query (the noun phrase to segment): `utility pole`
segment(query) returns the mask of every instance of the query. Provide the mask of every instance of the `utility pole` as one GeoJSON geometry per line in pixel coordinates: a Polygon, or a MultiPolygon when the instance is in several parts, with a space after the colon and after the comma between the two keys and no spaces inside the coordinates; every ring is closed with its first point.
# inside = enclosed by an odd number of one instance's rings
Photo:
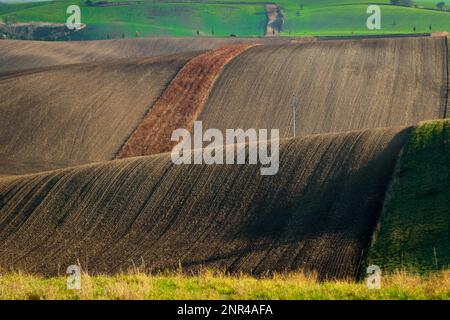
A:
{"type": "Polygon", "coordinates": [[[292,127],[293,135],[295,138],[296,134],[296,97],[294,96],[293,95],[291,103],[292,111],[292,127]]]}

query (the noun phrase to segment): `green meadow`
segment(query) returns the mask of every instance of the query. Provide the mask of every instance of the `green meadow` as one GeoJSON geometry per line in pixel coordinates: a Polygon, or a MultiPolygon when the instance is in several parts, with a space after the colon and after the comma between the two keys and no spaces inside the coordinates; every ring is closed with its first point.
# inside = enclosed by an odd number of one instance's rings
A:
{"type": "Polygon", "coordinates": [[[412,134],[405,147],[398,163],[395,175],[386,200],[379,227],[369,253],[368,264],[375,264],[388,271],[406,270],[410,272],[427,273],[447,269],[450,265],[450,120],[437,120],[422,123],[414,129],[412,134]]]}
{"type": "Polygon", "coordinates": [[[95,7],[86,5],[84,1],[75,0],[73,1],[64,1],[23,4],[0,5],[0,20],[11,16],[18,22],[46,21],[45,22],[65,23],[69,15],[65,12],[70,4],[78,4],[81,9],[81,22],[89,26],[80,36],[89,39],[96,39],[143,36],[195,36],[198,30],[199,36],[229,36],[230,34],[252,36],[264,36],[265,17],[264,6],[251,4],[247,5],[223,4],[219,5],[204,3],[197,4],[193,3],[167,3],[151,1],[146,1],[142,3],[126,6],[95,7]]]}
{"type": "MultiPolygon", "coordinates": [[[[81,7],[81,21],[89,27],[73,37],[73,39],[96,39],[144,36],[196,36],[230,36],[231,34],[239,36],[263,36],[265,32],[266,18],[264,5],[259,0],[248,0],[244,2],[237,0],[213,1],[163,1],[147,0],[129,5],[100,7],[86,5],[85,0],[57,1],[10,4],[0,3],[0,19],[21,22],[33,22],[38,21],[64,23],[69,15],[65,12],[69,5],[75,4],[81,7]]],[[[307,36],[387,34],[423,33],[443,31],[450,31],[450,12],[440,10],[435,6],[439,1],[422,0],[414,2],[414,7],[391,5],[389,1],[383,0],[375,2],[381,9],[381,30],[368,30],[365,24],[369,15],[366,11],[370,3],[363,0],[280,0],[274,2],[280,6],[285,18],[281,34],[285,36],[307,36]]],[[[446,7],[450,8],[450,1],[446,7]]]]}

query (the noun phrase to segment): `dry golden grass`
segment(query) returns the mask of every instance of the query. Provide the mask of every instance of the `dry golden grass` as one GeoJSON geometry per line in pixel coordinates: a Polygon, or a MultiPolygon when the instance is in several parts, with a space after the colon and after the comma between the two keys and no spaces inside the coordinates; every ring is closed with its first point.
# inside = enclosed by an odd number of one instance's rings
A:
{"type": "Polygon", "coordinates": [[[179,299],[254,299],[259,300],[270,299],[293,300],[364,299],[450,299],[450,274],[448,270],[426,276],[413,275],[404,273],[399,273],[383,276],[381,289],[368,289],[364,281],[360,282],[348,281],[329,281],[319,282],[316,277],[299,273],[259,278],[242,275],[231,276],[220,272],[204,270],[199,274],[190,276],[174,273],[151,275],[136,272],[109,276],[91,276],[83,274],[81,280],[81,290],[67,290],[67,277],[45,278],[15,273],[3,275],[0,279],[0,299],[80,299],[84,300],[97,299],[130,299],[134,300],[147,299],[157,300],[162,299],[174,300],[179,299]]]}

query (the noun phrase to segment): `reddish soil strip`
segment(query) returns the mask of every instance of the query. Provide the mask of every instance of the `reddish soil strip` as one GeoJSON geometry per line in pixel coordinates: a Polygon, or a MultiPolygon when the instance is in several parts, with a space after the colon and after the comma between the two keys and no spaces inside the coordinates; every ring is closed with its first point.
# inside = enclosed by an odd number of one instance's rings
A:
{"type": "Polygon", "coordinates": [[[217,77],[226,64],[235,57],[256,44],[241,44],[237,45],[232,45],[210,51],[193,58],[183,67],[168,86],[160,97],[149,111],[142,122],[135,130],[119,152],[116,158],[123,158],[161,153],[170,151],[175,144],[170,140],[172,132],[179,128],[185,128],[189,129],[199,113],[217,77]]]}

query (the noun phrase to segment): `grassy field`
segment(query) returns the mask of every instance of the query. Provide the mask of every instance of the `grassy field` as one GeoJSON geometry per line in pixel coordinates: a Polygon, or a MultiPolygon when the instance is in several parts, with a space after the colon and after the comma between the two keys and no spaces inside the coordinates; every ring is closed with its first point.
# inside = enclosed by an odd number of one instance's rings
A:
{"type": "Polygon", "coordinates": [[[139,4],[127,6],[105,7],[91,7],[86,5],[84,0],[65,1],[49,2],[37,4],[0,5],[0,18],[13,17],[19,22],[42,21],[65,23],[68,16],[65,11],[70,4],[78,4],[81,9],[81,22],[87,24],[88,28],[75,35],[72,39],[98,39],[127,37],[135,37],[138,32],[140,36],[193,36],[197,34],[197,29],[201,36],[229,36],[229,34],[259,36],[264,35],[265,17],[263,5],[212,4],[204,3],[166,3],[154,1],[149,1],[139,4]],[[17,6],[17,10],[10,9],[17,6]]]}
{"type": "Polygon", "coordinates": [[[375,264],[380,266],[385,270],[405,269],[423,272],[445,268],[450,265],[450,182],[449,178],[450,170],[449,166],[450,158],[450,120],[443,120],[423,123],[414,130],[403,152],[384,210],[380,225],[380,229],[377,235],[368,259],[369,264],[375,264]]]}
{"type": "Polygon", "coordinates": [[[42,278],[35,276],[19,274],[7,274],[0,277],[0,299],[153,299],[254,299],[258,300],[271,299],[316,299],[436,299],[450,299],[450,272],[442,272],[422,277],[397,273],[382,277],[381,289],[368,289],[365,282],[339,281],[318,282],[314,277],[297,274],[285,276],[280,275],[267,278],[258,279],[247,276],[232,277],[212,272],[204,272],[200,275],[190,276],[173,274],[167,275],[126,274],[113,276],[93,276],[83,275],[81,279],[81,290],[75,290],[67,289],[67,277],[42,278]]]}
{"type": "MultiPolygon", "coordinates": [[[[67,18],[66,9],[70,4],[78,4],[81,8],[82,22],[87,24],[88,28],[74,35],[71,39],[96,39],[128,37],[135,37],[137,33],[141,36],[186,36],[201,35],[227,36],[234,34],[241,36],[264,36],[266,18],[264,6],[259,0],[248,0],[244,3],[237,0],[229,0],[225,2],[210,1],[200,2],[195,1],[165,2],[150,0],[127,6],[94,7],[86,5],[84,0],[57,1],[10,4],[0,3],[0,19],[13,18],[20,22],[43,21],[65,23],[67,18]]],[[[424,0],[415,2],[416,7],[391,6],[388,0],[376,1],[381,8],[381,30],[367,30],[366,21],[369,16],[366,12],[368,4],[365,0],[321,0],[317,1],[307,0],[299,1],[281,0],[276,2],[280,7],[285,17],[285,22],[281,34],[286,36],[319,35],[383,34],[398,33],[420,33],[450,30],[450,12],[436,10],[436,1],[424,0]]]]}
{"type": "Polygon", "coordinates": [[[304,7],[299,16],[295,8],[290,6],[286,8],[286,22],[283,31],[283,35],[333,35],[386,34],[399,33],[397,34],[414,33],[425,33],[450,30],[450,13],[446,12],[388,5],[380,5],[381,11],[381,30],[368,30],[366,26],[366,21],[369,16],[366,12],[368,4],[352,4],[350,5],[337,5],[304,7]]]}

